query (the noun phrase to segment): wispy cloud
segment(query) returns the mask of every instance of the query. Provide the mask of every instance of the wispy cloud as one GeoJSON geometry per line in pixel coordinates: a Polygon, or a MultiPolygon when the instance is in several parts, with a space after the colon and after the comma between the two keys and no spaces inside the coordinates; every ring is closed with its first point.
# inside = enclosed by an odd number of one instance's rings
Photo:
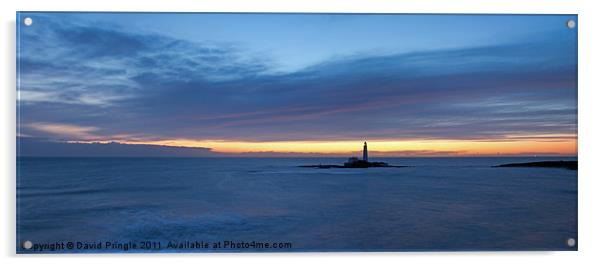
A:
{"type": "Polygon", "coordinates": [[[334,58],[292,73],[280,73],[271,69],[272,61],[268,56],[251,53],[238,46],[188,41],[121,28],[78,22],[66,22],[57,17],[46,17],[47,23],[40,23],[22,33],[20,66],[21,74],[20,102],[22,134],[73,140],[109,139],[116,135],[146,140],[191,139],[217,139],[255,141],[390,139],[520,140],[534,136],[574,136],[576,131],[576,61],[574,37],[550,32],[550,36],[558,37],[552,42],[545,38],[518,39],[494,45],[394,54],[361,54],[334,58]]]}
{"type": "Polygon", "coordinates": [[[93,134],[100,129],[92,126],[81,126],[65,124],[47,123],[32,123],[25,125],[26,127],[52,135],[56,137],[77,139],[88,140],[97,139],[100,137],[93,134]]]}

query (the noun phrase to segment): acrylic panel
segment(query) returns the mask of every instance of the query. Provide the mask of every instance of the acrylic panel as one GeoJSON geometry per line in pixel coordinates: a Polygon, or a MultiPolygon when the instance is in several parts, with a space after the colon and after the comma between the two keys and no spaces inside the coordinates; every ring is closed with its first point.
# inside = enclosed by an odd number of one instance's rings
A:
{"type": "Polygon", "coordinates": [[[577,15],[395,14],[17,12],[17,32],[17,253],[302,252],[577,250],[577,15]]]}

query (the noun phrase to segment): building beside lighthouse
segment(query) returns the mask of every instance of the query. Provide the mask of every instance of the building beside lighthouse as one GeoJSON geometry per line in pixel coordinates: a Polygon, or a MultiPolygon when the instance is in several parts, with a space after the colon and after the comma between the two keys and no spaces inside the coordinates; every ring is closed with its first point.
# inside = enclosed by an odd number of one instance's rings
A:
{"type": "Polygon", "coordinates": [[[357,164],[367,163],[368,161],[368,153],[367,142],[364,142],[362,160],[358,159],[358,157],[350,157],[345,165],[348,166],[359,165],[357,164]]]}
{"type": "Polygon", "coordinates": [[[350,157],[346,163],[344,163],[344,167],[349,168],[356,168],[377,167],[385,167],[389,166],[385,163],[381,162],[369,162],[367,142],[364,142],[362,158],[361,160],[356,157],[350,157]]]}
{"type": "Polygon", "coordinates": [[[310,165],[300,166],[300,167],[323,168],[358,168],[381,167],[408,167],[406,166],[391,166],[384,162],[369,162],[367,142],[364,142],[362,158],[361,160],[357,157],[351,157],[342,165],[310,165]]]}

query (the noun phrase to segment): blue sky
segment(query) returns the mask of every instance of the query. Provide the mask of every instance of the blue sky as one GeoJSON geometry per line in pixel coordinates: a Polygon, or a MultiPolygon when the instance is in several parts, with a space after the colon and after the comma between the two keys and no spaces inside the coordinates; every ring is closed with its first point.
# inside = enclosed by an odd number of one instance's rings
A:
{"type": "Polygon", "coordinates": [[[553,31],[558,31],[559,25],[563,25],[569,17],[565,16],[494,16],[488,15],[474,16],[442,15],[435,16],[421,15],[409,15],[301,14],[198,14],[182,13],[178,14],[114,13],[70,13],[62,15],[62,19],[79,21],[96,24],[101,23],[108,27],[115,27],[133,33],[143,33],[163,35],[192,42],[211,43],[218,45],[240,46],[250,53],[264,54],[273,60],[273,70],[292,71],[327,60],[342,56],[361,54],[370,55],[405,53],[419,51],[491,45],[510,42],[520,39],[537,37],[541,38],[553,31]]]}
{"type": "Polygon", "coordinates": [[[124,13],[20,13],[21,17],[31,16],[35,23],[31,27],[19,26],[19,82],[20,136],[72,141],[152,141],[173,139],[243,141],[334,141],[359,139],[392,140],[433,139],[491,141],[514,141],[526,139],[564,140],[576,137],[576,42],[577,30],[566,29],[565,22],[577,16],[563,15],[518,16],[496,15],[372,15],[282,14],[164,14],[124,13]]]}

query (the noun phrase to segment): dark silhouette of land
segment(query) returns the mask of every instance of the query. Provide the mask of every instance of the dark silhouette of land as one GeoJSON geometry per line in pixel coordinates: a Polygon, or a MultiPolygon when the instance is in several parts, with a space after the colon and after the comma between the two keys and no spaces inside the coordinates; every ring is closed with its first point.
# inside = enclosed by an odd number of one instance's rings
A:
{"type": "Polygon", "coordinates": [[[356,157],[350,157],[347,162],[342,165],[321,165],[323,164],[315,165],[304,165],[298,167],[317,168],[359,168],[382,167],[408,167],[406,166],[391,166],[384,162],[370,162],[368,159],[368,149],[367,142],[364,142],[363,151],[361,160],[356,157]]]}
{"type": "Polygon", "coordinates": [[[156,145],[138,144],[126,144],[114,142],[106,143],[73,143],[32,138],[22,137],[17,139],[18,156],[51,157],[204,157],[215,156],[218,155],[209,148],[177,147],[156,145]]]}
{"type": "Polygon", "coordinates": [[[563,168],[573,170],[577,170],[578,168],[578,162],[576,161],[539,161],[539,162],[517,163],[504,164],[492,167],[535,167],[556,168],[563,168]]]}
{"type": "Polygon", "coordinates": [[[408,166],[400,166],[388,165],[387,163],[381,162],[368,162],[361,160],[351,164],[347,163],[346,163],[342,165],[331,165],[327,164],[311,165],[302,165],[298,167],[315,168],[325,168],[323,169],[332,168],[361,168],[382,167],[397,168],[410,167],[408,166]]]}

